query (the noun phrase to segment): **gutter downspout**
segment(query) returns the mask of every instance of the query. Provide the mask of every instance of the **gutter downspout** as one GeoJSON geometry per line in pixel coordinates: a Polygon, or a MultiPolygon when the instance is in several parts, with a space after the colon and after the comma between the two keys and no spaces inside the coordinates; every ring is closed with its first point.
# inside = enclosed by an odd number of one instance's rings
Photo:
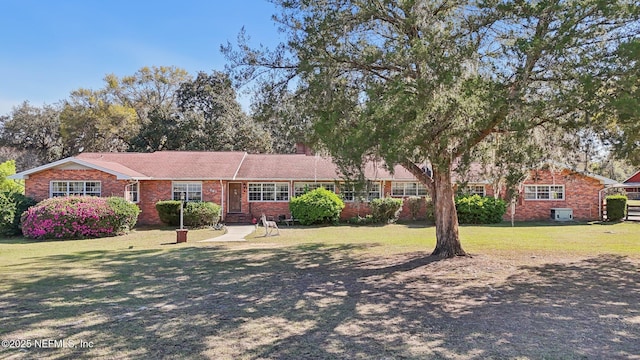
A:
{"type": "Polygon", "coordinates": [[[225,205],[225,195],[224,186],[221,178],[219,181],[220,182],[221,192],[221,221],[224,222],[226,212],[225,205]]]}

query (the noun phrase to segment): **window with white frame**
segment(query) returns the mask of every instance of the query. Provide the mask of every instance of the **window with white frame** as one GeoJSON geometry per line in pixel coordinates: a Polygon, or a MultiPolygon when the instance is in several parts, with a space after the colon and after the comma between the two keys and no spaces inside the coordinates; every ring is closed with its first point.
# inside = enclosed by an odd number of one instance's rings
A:
{"type": "Polygon", "coordinates": [[[404,197],[407,196],[427,196],[427,190],[423,183],[415,182],[392,182],[392,190],[391,192],[392,196],[404,197]]]}
{"type": "Polygon", "coordinates": [[[368,186],[368,200],[371,201],[371,200],[381,198],[381,184],[379,183],[369,183],[368,186]]]}
{"type": "Polygon", "coordinates": [[[294,196],[299,196],[305,193],[316,189],[322,187],[330,191],[335,192],[335,183],[322,182],[308,183],[299,182],[294,183],[294,196]]]}
{"type": "Polygon", "coordinates": [[[466,195],[473,195],[486,196],[485,186],[480,184],[472,184],[465,186],[461,187],[458,189],[458,193],[466,195]]]}
{"type": "Polygon", "coordinates": [[[182,194],[184,194],[184,201],[203,201],[202,192],[202,182],[173,182],[172,188],[173,200],[182,200],[182,194]]]}
{"type": "Polygon", "coordinates": [[[249,183],[248,188],[249,201],[289,201],[289,183],[249,183]]]}
{"type": "MultiPolygon", "coordinates": [[[[366,199],[369,201],[382,197],[381,187],[381,183],[370,183],[367,185],[367,189],[364,189],[363,193],[367,195],[366,199]]],[[[343,200],[350,202],[355,201],[356,196],[357,194],[354,186],[348,185],[343,184],[340,188],[340,194],[343,200]]]]}
{"type": "Polygon", "coordinates": [[[126,185],[125,188],[125,198],[126,200],[134,203],[138,203],[139,201],[139,184],[140,183],[136,182],[135,183],[131,183],[126,185]]]}
{"type": "Polygon", "coordinates": [[[51,197],[72,196],[101,196],[101,181],[52,181],[50,184],[50,191],[51,197]]]}
{"type": "Polygon", "coordinates": [[[524,188],[524,196],[525,200],[565,200],[565,195],[564,185],[526,185],[524,188]]]}
{"type": "Polygon", "coordinates": [[[355,186],[351,185],[342,184],[340,187],[340,194],[343,201],[352,202],[355,200],[355,196],[356,192],[355,191],[355,186]]]}

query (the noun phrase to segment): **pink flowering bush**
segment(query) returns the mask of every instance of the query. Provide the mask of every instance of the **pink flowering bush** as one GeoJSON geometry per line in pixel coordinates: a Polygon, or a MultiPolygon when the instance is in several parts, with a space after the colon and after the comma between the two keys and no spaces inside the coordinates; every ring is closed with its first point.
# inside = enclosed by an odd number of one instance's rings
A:
{"type": "MultiPolygon", "coordinates": [[[[47,199],[28,209],[21,217],[22,231],[25,237],[37,239],[74,239],[98,237],[113,236],[122,234],[135,224],[135,218],[132,225],[130,214],[125,216],[122,211],[113,207],[107,198],[83,196],[79,197],[62,197],[47,199]]],[[[136,210],[136,220],[139,210],[136,210]]],[[[133,204],[129,204],[133,207],[138,208],[133,204]]]]}

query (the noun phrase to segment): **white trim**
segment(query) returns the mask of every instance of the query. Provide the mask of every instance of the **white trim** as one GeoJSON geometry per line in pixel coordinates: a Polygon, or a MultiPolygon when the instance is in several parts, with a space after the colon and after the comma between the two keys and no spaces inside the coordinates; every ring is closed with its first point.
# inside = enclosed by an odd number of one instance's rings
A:
{"type": "MultiPolygon", "coordinates": [[[[107,173],[116,176],[117,180],[127,180],[152,179],[148,177],[133,177],[129,175],[124,174],[93,164],[89,162],[72,157],[70,157],[47,164],[28,170],[9,176],[7,177],[10,179],[21,180],[26,179],[32,174],[55,168],[59,166],[72,163],[92,169],[107,173]]],[[[114,164],[122,165],[118,163],[114,163],[114,164]]]]}
{"type": "Polygon", "coordinates": [[[236,180],[237,175],[241,168],[244,161],[248,154],[245,152],[233,176],[232,180],[236,180]]]}
{"type": "Polygon", "coordinates": [[[628,178],[621,183],[625,184],[631,179],[637,175],[640,174],[640,170],[639,170],[636,172],[628,178]]]}
{"type": "Polygon", "coordinates": [[[523,184],[523,199],[526,201],[566,201],[567,194],[566,193],[566,186],[563,184],[523,184]],[[549,198],[547,199],[542,198],[537,198],[538,191],[537,187],[547,187],[548,189],[549,198]],[[526,198],[526,192],[527,194],[526,187],[536,187],[536,193],[535,191],[536,198],[531,199],[526,198]],[[551,187],[562,187],[562,199],[553,198],[553,194],[558,192],[552,192],[551,187]]]}
{"type": "MultiPolygon", "coordinates": [[[[69,183],[83,183],[83,194],[79,196],[95,196],[102,197],[102,180],[71,180],[57,179],[55,180],[49,180],[49,196],[50,198],[54,197],[53,192],[54,194],[53,187],[53,183],[63,183],[63,182],[67,183],[65,196],[70,196],[69,191],[69,183]],[[86,188],[86,182],[98,183],[100,187],[100,191],[98,195],[92,194],[87,195],[86,188]]],[[[57,190],[56,193],[60,193],[57,190]]]]}
{"type": "MultiPolygon", "coordinates": [[[[177,184],[187,184],[185,185],[192,184],[199,184],[200,186],[200,200],[198,201],[204,201],[204,192],[203,181],[193,181],[175,180],[177,181],[172,181],[171,186],[171,199],[174,200],[180,200],[178,199],[174,199],[174,185],[177,184]]],[[[186,201],[190,201],[192,200],[186,199],[184,200],[186,201]]],[[[187,193],[188,193],[188,187],[187,189],[187,193]]],[[[185,194],[186,197],[188,195],[186,194],[185,194]]]]}
{"type": "Polygon", "coordinates": [[[247,182],[247,198],[248,202],[253,203],[265,202],[266,203],[278,203],[289,202],[292,198],[291,194],[292,190],[290,186],[289,182],[279,181],[273,182],[264,181],[260,182],[247,182]],[[257,200],[251,200],[250,194],[251,192],[251,184],[261,184],[261,190],[260,194],[262,199],[264,193],[262,185],[267,184],[274,184],[274,200],[263,200],[265,199],[257,200]],[[287,186],[287,191],[288,199],[284,200],[277,200],[278,190],[277,185],[281,185],[283,184],[287,186]]]}
{"type": "Polygon", "coordinates": [[[140,182],[136,180],[136,181],[128,183],[125,186],[124,194],[124,198],[128,201],[132,203],[137,204],[140,202],[140,182]],[[132,185],[136,185],[137,189],[136,192],[137,196],[136,197],[137,201],[131,201],[128,196],[131,191],[127,189],[132,185]]]}
{"type": "Polygon", "coordinates": [[[223,223],[225,219],[225,215],[227,211],[225,209],[225,187],[223,184],[223,180],[219,180],[219,182],[221,190],[221,211],[220,218],[221,216],[221,220],[223,223]]]}
{"type": "Polygon", "coordinates": [[[317,181],[313,182],[305,181],[294,181],[293,196],[299,196],[303,194],[297,195],[296,194],[296,189],[297,185],[302,185],[305,187],[309,186],[310,189],[312,184],[313,185],[317,186],[312,190],[318,189],[316,188],[322,187],[328,190],[326,186],[327,185],[333,186],[333,190],[329,190],[331,191],[335,193],[336,193],[336,184],[335,182],[323,181],[317,181]]]}

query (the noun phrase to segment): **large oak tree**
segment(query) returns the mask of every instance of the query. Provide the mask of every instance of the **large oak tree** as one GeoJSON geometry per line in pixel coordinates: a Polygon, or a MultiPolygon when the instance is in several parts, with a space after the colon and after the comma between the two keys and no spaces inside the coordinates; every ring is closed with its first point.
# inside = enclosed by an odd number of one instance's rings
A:
{"type": "MultiPolygon", "coordinates": [[[[314,120],[313,133],[344,168],[357,167],[371,157],[380,157],[389,165],[401,164],[430,188],[435,205],[437,243],[433,255],[444,257],[465,255],[459,239],[457,217],[453,198],[452,171],[488,144],[498,144],[504,156],[523,153],[517,144],[527,145],[541,134],[589,126],[595,121],[594,112],[602,113],[612,103],[605,100],[604,87],[614,79],[625,79],[632,67],[618,66],[619,50],[639,42],[639,5],[632,1],[566,0],[533,1],[511,0],[424,0],[274,0],[281,10],[275,17],[288,41],[273,51],[252,48],[240,38],[239,51],[229,46],[223,48],[231,61],[235,79],[264,81],[295,88],[303,101],[297,106],[314,120]],[[424,171],[425,164],[430,164],[431,171],[424,171]]],[[[504,166],[513,162],[502,159],[504,166]]]]}

